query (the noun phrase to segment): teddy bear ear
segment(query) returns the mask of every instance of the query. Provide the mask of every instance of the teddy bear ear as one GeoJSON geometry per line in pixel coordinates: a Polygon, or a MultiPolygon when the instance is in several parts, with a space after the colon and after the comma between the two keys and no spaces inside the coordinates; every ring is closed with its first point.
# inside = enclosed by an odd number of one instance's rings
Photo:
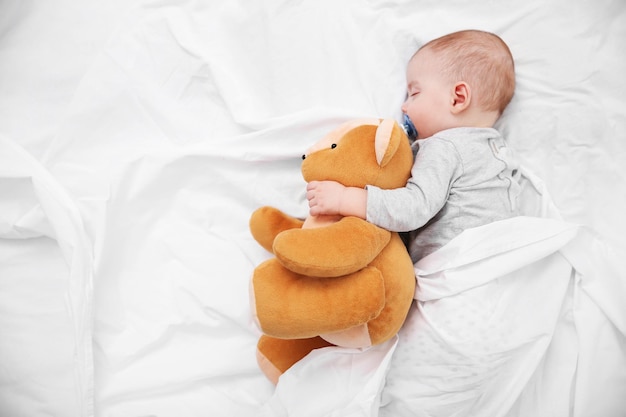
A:
{"type": "Polygon", "coordinates": [[[375,139],[375,149],[377,161],[380,166],[383,167],[392,159],[399,146],[402,139],[402,131],[393,119],[383,119],[377,129],[375,139]]]}

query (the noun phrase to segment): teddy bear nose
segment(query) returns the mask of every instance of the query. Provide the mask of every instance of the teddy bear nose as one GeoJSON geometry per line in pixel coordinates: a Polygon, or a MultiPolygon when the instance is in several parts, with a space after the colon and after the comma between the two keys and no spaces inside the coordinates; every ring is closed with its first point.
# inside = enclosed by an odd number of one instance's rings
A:
{"type": "Polygon", "coordinates": [[[305,160],[306,158],[306,154],[303,154],[302,156],[302,160],[305,160]]]}

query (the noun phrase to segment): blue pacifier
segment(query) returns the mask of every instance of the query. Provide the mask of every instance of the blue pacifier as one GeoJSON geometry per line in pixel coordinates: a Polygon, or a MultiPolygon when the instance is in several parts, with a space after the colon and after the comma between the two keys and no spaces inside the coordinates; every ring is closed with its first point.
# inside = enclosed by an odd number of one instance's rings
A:
{"type": "Polygon", "coordinates": [[[410,119],[407,114],[403,114],[403,122],[402,127],[407,135],[411,141],[415,140],[417,137],[417,131],[415,127],[410,119]]]}

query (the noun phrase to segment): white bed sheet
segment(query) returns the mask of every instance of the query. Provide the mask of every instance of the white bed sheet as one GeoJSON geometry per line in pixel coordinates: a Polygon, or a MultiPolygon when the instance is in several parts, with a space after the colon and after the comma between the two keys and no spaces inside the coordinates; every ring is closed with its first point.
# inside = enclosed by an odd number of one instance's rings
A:
{"type": "MultiPolygon", "coordinates": [[[[565,221],[585,225],[623,257],[626,252],[626,226],[622,215],[626,202],[626,108],[622,97],[626,97],[626,7],[622,0],[593,2],[556,0],[524,2],[332,1],[138,1],[30,2],[3,0],[0,9],[0,416],[252,416],[282,412],[276,398],[293,387],[285,382],[277,391],[258,370],[254,353],[258,332],[250,318],[247,289],[251,269],[268,255],[250,238],[246,219],[257,206],[271,204],[299,217],[307,213],[298,156],[322,135],[346,119],[371,116],[400,118],[406,61],[420,44],[444,33],[471,27],[493,31],[505,38],[516,58],[518,85],[516,96],[498,125],[525,162],[544,181],[565,221]]],[[[608,358],[622,358],[592,392],[576,392],[577,404],[560,408],[574,416],[591,409],[604,384],[626,393],[623,335],[602,309],[605,299],[598,298],[574,309],[595,333],[583,333],[579,343],[604,348],[591,363],[578,363],[580,373],[587,367],[609,368],[608,358]]],[[[392,378],[403,347],[402,334],[397,344],[369,352],[375,358],[363,371],[392,378]]],[[[379,403],[411,388],[399,382],[394,389],[373,383],[361,386],[362,415],[375,415],[379,403]]],[[[542,383],[554,382],[539,369],[527,389],[536,393],[515,406],[527,411],[541,403],[542,383]]]]}

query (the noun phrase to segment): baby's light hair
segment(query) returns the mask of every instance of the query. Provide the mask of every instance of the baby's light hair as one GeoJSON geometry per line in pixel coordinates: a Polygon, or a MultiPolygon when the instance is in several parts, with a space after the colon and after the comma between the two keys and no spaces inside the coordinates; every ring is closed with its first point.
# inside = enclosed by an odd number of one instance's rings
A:
{"type": "Polygon", "coordinates": [[[512,99],[515,88],[515,73],[513,57],[506,43],[498,36],[492,33],[476,30],[465,30],[452,33],[433,40],[422,46],[420,50],[428,49],[435,52],[442,66],[442,72],[452,82],[464,81],[469,84],[480,108],[487,111],[497,110],[501,114],[512,99]]]}

